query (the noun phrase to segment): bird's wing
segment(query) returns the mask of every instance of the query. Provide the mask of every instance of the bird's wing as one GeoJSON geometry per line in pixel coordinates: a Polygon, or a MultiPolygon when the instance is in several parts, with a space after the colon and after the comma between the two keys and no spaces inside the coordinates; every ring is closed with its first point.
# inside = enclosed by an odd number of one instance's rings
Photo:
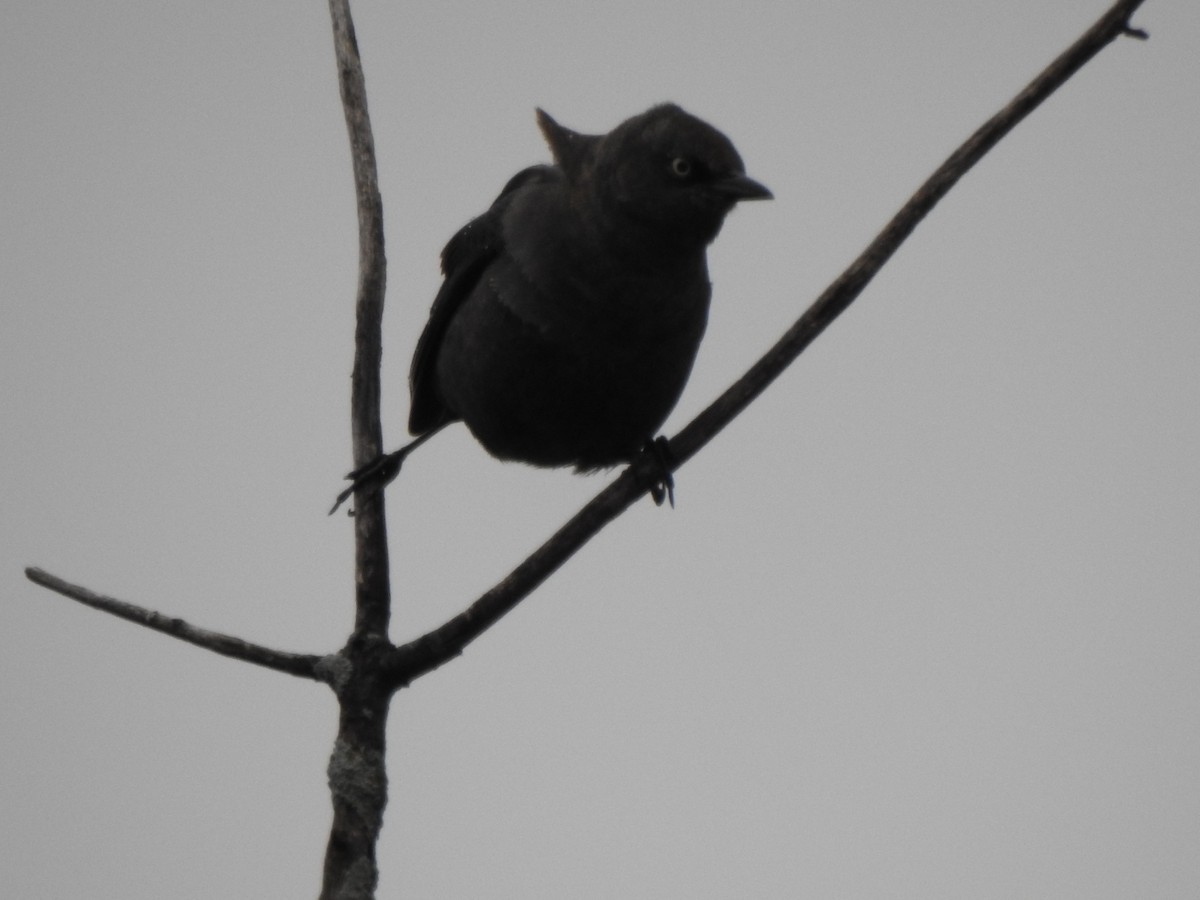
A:
{"type": "Polygon", "coordinates": [[[446,329],[465,299],[469,296],[488,266],[503,250],[502,216],[516,192],[527,185],[561,179],[561,171],[553,167],[542,165],[524,169],[511,178],[487,212],[472,220],[451,238],[441,255],[444,280],[431,308],[429,319],[417,343],[410,371],[411,400],[409,430],[414,435],[421,435],[454,420],[453,414],[446,409],[436,388],[436,361],[446,329]]]}

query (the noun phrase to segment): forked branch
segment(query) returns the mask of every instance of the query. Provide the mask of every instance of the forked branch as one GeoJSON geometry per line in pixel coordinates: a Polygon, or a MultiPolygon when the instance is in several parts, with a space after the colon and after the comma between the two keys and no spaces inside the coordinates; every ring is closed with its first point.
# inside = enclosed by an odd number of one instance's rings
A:
{"type": "MultiPolygon", "coordinates": [[[[389,699],[395,690],[452,659],[538,586],[604,526],[640,498],[661,472],[646,460],[627,469],[507,577],[446,624],[397,649],[388,641],[390,594],[383,492],[364,493],[356,499],[356,621],[350,640],[340,652],[326,656],[284,653],[200,628],[163,614],[95,593],[34,568],[26,569],[27,578],[74,600],[213,651],[290,674],[331,683],[340,701],[339,732],[328,770],[335,814],[326,856],[322,898],[369,900],[377,882],[375,851],[386,801],[385,734],[389,699]]],[[[1025,117],[1098,52],[1119,36],[1147,37],[1128,22],[1143,0],[1119,0],[1078,40],[943,163],[849,268],[828,288],[765,355],[670,442],[671,471],[690,458],[762,392],[856,298],[918,224],[963,175],[1025,117]]],[[[354,464],[361,467],[381,451],[380,402],[381,325],[386,268],[378,181],[362,71],[347,0],[329,0],[342,100],[351,143],[358,208],[360,246],[352,414],[354,464]]]]}

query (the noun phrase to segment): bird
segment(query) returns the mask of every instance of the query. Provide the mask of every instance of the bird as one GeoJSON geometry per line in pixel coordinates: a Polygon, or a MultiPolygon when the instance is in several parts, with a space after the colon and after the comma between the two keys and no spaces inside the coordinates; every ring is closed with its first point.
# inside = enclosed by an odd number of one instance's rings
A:
{"type": "Polygon", "coordinates": [[[541,467],[571,467],[584,473],[630,462],[649,451],[663,475],[650,490],[657,504],[673,493],[665,439],[655,437],[681,396],[706,329],[711,293],[706,253],[729,212],[741,201],[772,199],[771,190],[748,176],[735,146],[722,132],[672,103],[660,103],[603,134],[584,134],[566,128],[539,107],[535,115],[554,162],[525,168],[510,179],[488,210],[468,223],[449,240],[440,257],[444,279],[414,353],[410,373],[410,443],[348,474],[352,482],[333,509],[357,490],[382,487],[395,478],[408,453],[450,424],[461,420],[491,456],[541,467]]]}

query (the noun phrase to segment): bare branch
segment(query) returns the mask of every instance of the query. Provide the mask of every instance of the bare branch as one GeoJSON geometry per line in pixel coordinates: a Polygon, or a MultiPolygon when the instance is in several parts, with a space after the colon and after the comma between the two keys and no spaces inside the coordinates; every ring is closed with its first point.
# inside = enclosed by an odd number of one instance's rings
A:
{"type": "Polygon", "coordinates": [[[86,605],[223,655],[289,674],[320,681],[328,681],[321,664],[324,657],[318,655],[289,653],[250,643],[238,638],[194,626],[181,619],[167,616],[156,611],[100,594],[63,580],[38,568],[30,567],[25,570],[26,577],[33,582],[86,605]]]}
{"type": "Polygon", "coordinates": [[[1146,33],[1131,29],[1127,21],[1143,0],[1119,0],[1086,33],[1067,49],[1010,102],[983,125],[936,170],[850,266],[752,368],[671,440],[671,451],[680,463],[690,458],[770,384],[834,321],[856,298],[922,220],[963,175],[1020,122],[1110,42],[1127,33],[1143,37],[1146,33]]]}
{"type": "Polygon", "coordinates": [[[636,464],[630,467],[613,483],[594,498],[548,540],[499,583],[480,597],[466,610],[433,631],[395,650],[386,664],[385,679],[394,686],[401,687],[459,655],[465,647],[510,611],[606,525],[642,496],[659,475],[659,470],[649,465],[648,459],[645,464],[636,464]]]}
{"type": "MultiPolygon", "coordinates": [[[[359,247],[359,271],[356,307],[355,355],[352,376],[351,416],[354,468],[360,467],[379,456],[382,448],[380,368],[382,355],[381,330],[386,280],[382,201],[379,189],[373,137],[367,106],[364,78],[348,0],[329,0],[340,90],[350,142],[358,213],[359,247]]],[[[357,612],[355,634],[386,638],[390,614],[389,568],[383,496],[379,492],[357,495],[355,516],[357,612]]]]}
{"type": "MultiPolygon", "coordinates": [[[[1143,0],[1120,0],[999,112],[967,139],[929,178],[862,253],[762,358],[669,442],[672,471],[700,450],[789,366],[817,336],[850,305],[927,214],[966,172],[1033,110],[1102,49],[1121,35],[1143,38],[1145,33],[1128,25],[1130,17],[1143,0]]],[[[643,494],[654,477],[644,464],[634,464],[506,577],[454,619],[393,652],[385,676],[394,684],[403,685],[450,660],[521,601],[601,529],[643,494]]]]}
{"type": "MultiPolygon", "coordinates": [[[[356,617],[354,631],[339,657],[341,677],[334,684],[340,707],[338,734],[327,770],[334,814],[324,864],[321,900],[368,900],[374,896],[378,873],[375,851],[387,798],[385,755],[386,724],[391,690],[378,679],[379,661],[394,649],[387,637],[390,614],[389,566],[383,492],[365,492],[356,496],[355,535],[356,617]]],[[[386,278],[382,206],[362,68],[348,0],[329,0],[340,91],[351,146],[359,226],[359,271],[351,408],[354,467],[358,468],[377,457],[383,448],[380,409],[381,328],[386,278]]]]}

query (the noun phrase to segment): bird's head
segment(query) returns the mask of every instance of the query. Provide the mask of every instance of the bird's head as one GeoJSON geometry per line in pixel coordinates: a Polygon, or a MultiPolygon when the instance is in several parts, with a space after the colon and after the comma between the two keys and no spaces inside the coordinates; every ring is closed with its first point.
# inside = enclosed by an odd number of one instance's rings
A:
{"type": "Polygon", "coordinates": [[[593,202],[619,224],[669,245],[703,248],[716,237],[727,213],[740,201],[772,198],[768,188],[747,176],[740,156],[726,135],[673,104],[662,104],[626,121],[605,135],[583,135],[564,128],[539,109],[539,122],[557,162],[574,189],[591,195],[593,202]]]}

